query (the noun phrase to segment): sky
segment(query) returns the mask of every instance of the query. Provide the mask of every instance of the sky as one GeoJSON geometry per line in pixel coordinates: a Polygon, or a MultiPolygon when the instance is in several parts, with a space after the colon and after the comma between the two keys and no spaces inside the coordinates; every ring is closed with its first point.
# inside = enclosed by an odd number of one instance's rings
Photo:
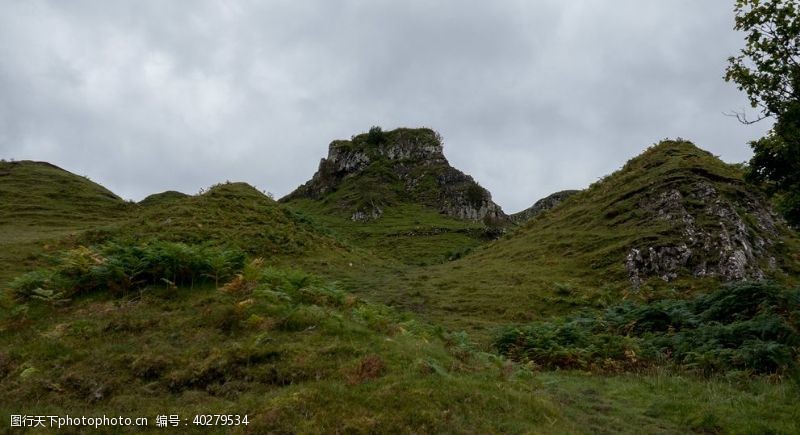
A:
{"type": "Polygon", "coordinates": [[[0,0],[0,158],[47,161],[100,183],[126,199],[139,200],[152,193],[176,189],[190,194],[221,181],[245,181],[279,198],[311,178],[332,139],[346,139],[377,125],[387,130],[399,127],[431,127],[444,137],[444,153],[453,166],[473,176],[509,214],[557,190],[583,188],[615,170],[649,146],[665,138],[685,138],[729,162],[744,162],[752,156],[747,142],[763,135],[771,126],[769,121],[744,126],[724,113],[750,109],[744,94],[722,79],[728,58],[743,48],[743,34],[733,31],[733,0],[501,0],[495,1],[423,0],[105,1],[36,1],[0,0]]]}

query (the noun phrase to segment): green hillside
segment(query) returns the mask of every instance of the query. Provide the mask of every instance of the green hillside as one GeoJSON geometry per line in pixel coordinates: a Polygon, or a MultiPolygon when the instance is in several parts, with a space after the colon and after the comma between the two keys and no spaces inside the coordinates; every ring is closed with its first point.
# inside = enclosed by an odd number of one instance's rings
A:
{"type": "Polygon", "coordinates": [[[800,272],[800,245],[797,238],[770,209],[762,195],[742,181],[742,171],[685,141],[666,141],[652,147],[617,171],[570,197],[553,209],[543,213],[500,240],[479,248],[465,258],[431,268],[408,285],[389,286],[393,291],[383,292],[385,300],[412,305],[433,318],[459,328],[469,325],[480,328],[506,322],[519,322],[570,311],[580,307],[602,307],[625,298],[648,300],[669,297],[682,297],[716,288],[720,281],[769,277],[794,285],[800,272]],[[633,249],[645,254],[644,258],[632,258],[633,249]]]}
{"type": "MultiPolygon", "coordinates": [[[[2,424],[8,428],[10,415],[148,416],[150,431],[165,430],[154,428],[156,415],[177,415],[186,420],[181,432],[286,433],[509,433],[594,433],[601,431],[624,433],[678,433],[693,431],[795,432],[798,428],[797,393],[790,384],[743,376],[720,379],[704,379],[656,371],[638,374],[590,375],[586,372],[546,372],[477,350],[465,334],[452,333],[386,307],[356,299],[329,281],[297,271],[273,268],[258,260],[248,263],[237,277],[220,287],[151,287],[136,295],[109,298],[107,293],[90,293],[61,306],[30,300],[0,314],[0,375],[2,424]],[[247,418],[248,425],[210,428],[191,424],[197,414],[229,414],[247,418]]],[[[142,427],[104,427],[99,433],[140,432],[142,427]]]]}
{"type": "MultiPolygon", "coordinates": [[[[0,426],[9,428],[11,415],[146,416],[153,432],[156,416],[178,414],[187,433],[800,433],[797,380],[800,372],[800,269],[800,243],[755,188],[742,182],[742,171],[685,141],[663,141],[583,191],[557,193],[511,220],[481,186],[446,162],[438,135],[428,129],[373,130],[346,141],[334,141],[314,178],[277,203],[247,183],[223,183],[191,196],[172,191],[151,195],[138,204],[126,203],[95,183],[46,164],[26,162],[3,165],[0,230],[0,341],[0,426]],[[206,427],[192,424],[199,414],[247,415],[247,425],[206,427]]],[[[135,432],[142,428],[105,427],[99,433],[135,432]]]]}
{"type": "Polygon", "coordinates": [[[106,229],[107,235],[100,232],[99,236],[126,237],[141,240],[150,238],[188,243],[233,244],[251,254],[264,256],[293,254],[298,255],[310,250],[330,248],[337,244],[334,240],[324,235],[309,222],[246,183],[225,183],[213,186],[199,195],[165,198],[139,206],[124,222],[106,229]]]}
{"type": "Polygon", "coordinates": [[[310,271],[329,274],[337,279],[348,281],[353,275],[360,275],[365,268],[383,267],[383,263],[361,249],[351,246],[319,223],[275,201],[248,184],[228,182],[212,186],[199,194],[191,196],[169,195],[136,207],[126,218],[86,233],[80,242],[90,245],[111,241],[124,244],[135,244],[148,241],[161,241],[239,249],[249,256],[262,258],[274,265],[301,266],[310,271]]]}
{"type": "Polygon", "coordinates": [[[44,251],[53,250],[59,246],[70,245],[72,240],[85,230],[111,222],[124,216],[132,206],[108,190],[84,177],[76,175],[48,163],[28,161],[2,162],[0,164],[0,249],[0,288],[9,279],[36,263],[36,257],[44,251]]]}
{"type": "Polygon", "coordinates": [[[9,162],[2,161],[0,167],[0,225],[61,226],[74,223],[82,220],[94,223],[104,221],[117,216],[128,208],[123,200],[108,190],[84,177],[79,176],[45,162],[22,161],[9,162]]]}

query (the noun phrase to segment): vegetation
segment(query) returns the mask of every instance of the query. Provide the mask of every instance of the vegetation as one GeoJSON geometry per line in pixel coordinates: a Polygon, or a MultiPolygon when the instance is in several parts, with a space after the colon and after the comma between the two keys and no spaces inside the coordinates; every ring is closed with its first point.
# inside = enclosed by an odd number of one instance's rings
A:
{"type": "Polygon", "coordinates": [[[788,290],[772,284],[748,282],[729,286],[691,300],[663,300],[649,304],[629,303],[612,306],[598,313],[585,312],[549,321],[537,322],[526,326],[508,328],[499,333],[493,344],[501,354],[548,368],[575,368],[611,371],[632,370],[647,366],[670,364],[686,370],[694,370],[706,374],[722,371],[737,370],[753,373],[779,373],[799,376],[800,350],[800,289],[788,290]]]}
{"type": "MultiPolygon", "coordinates": [[[[470,255],[384,282],[377,296],[382,301],[420,312],[433,321],[454,329],[465,329],[486,340],[497,325],[531,321],[569,313],[584,307],[603,309],[624,298],[646,302],[654,300],[684,298],[714,290],[720,285],[717,277],[695,277],[690,270],[684,270],[667,283],[659,275],[647,278],[637,290],[633,289],[625,267],[626,257],[633,246],[669,246],[686,242],[682,219],[656,219],[657,211],[647,211],[646,204],[658,204],[661,193],[676,190],[682,193],[687,211],[697,218],[694,224],[697,229],[715,234],[719,232],[719,218],[705,216],[708,204],[716,200],[690,200],[693,191],[699,184],[712,186],[720,199],[740,203],[757,200],[756,192],[744,182],[742,169],[726,163],[686,141],[663,141],[627,163],[618,171],[602,179],[496,241],[475,246],[470,255]]],[[[753,234],[776,238],[783,241],[770,249],[778,267],[786,273],[774,272],[771,277],[785,286],[792,287],[800,284],[800,244],[795,234],[785,228],[777,228],[775,236],[764,233],[751,219],[745,223],[753,234]]],[[[768,258],[762,258],[762,269],[769,272],[768,258]]]]}
{"type": "Polygon", "coordinates": [[[126,216],[132,209],[132,204],[127,203],[103,187],[84,178],[43,162],[18,161],[14,162],[0,162],[0,290],[12,279],[19,274],[36,266],[44,253],[76,246],[76,240],[84,231],[114,222],[126,216]]]}
{"type": "Polygon", "coordinates": [[[297,200],[290,203],[291,207],[302,211],[303,215],[312,216],[314,220],[349,244],[368,250],[388,261],[398,261],[406,265],[417,266],[443,263],[451,257],[453,252],[478,246],[491,239],[493,235],[482,224],[463,221],[443,216],[436,211],[419,205],[406,203],[383,207],[383,213],[380,219],[373,220],[355,225],[346,214],[331,212],[331,205],[309,200],[297,200]],[[395,249],[385,250],[385,246],[391,246],[395,249]]]}
{"type": "Polygon", "coordinates": [[[133,290],[143,289],[149,286],[166,284],[173,287],[179,285],[192,287],[209,280],[216,283],[229,278],[243,266],[244,252],[235,249],[227,250],[205,246],[195,246],[178,243],[154,241],[141,245],[109,243],[96,247],[81,247],[67,251],[53,259],[53,266],[27,273],[11,282],[10,288],[18,298],[35,298],[61,301],[77,295],[102,291],[121,296],[133,290]]]}
{"type": "MultiPolygon", "coordinates": [[[[373,254],[390,261],[398,260],[408,265],[419,265],[440,263],[450,258],[449,253],[484,243],[494,237],[494,230],[479,222],[471,222],[445,216],[440,212],[442,199],[446,194],[440,180],[452,175],[454,170],[438,152],[430,150],[441,146],[441,137],[433,130],[426,128],[413,129],[403,128],[385,131],[375,125],[368,132],[354,136],[348,141],[334,141],[331,145],[332,152],[349,153],[349,161],[361,162],[358,169],[346,176],[330,160],[323,161],[318,172],[310,182],[280,200],[282,203],[323,225],[350,245],[371,250],[378,248],[373,254]],[[390,147],[395,147],[392,159],[387,154],[390,147]],[[389,245],[398,248],[389,250],[379,248],[389,245]],[[357,213],[366,218],[357,219],[357,213]],[[358,225],[353,225],[354,220],[359,221],[358,225]]],[[[479,207],[488,196],[488,192],[459,172],[456,189],[462,193],[470,205],[479,207]]]]}
{"type": "MultiPolygon", "coordinates": [[[[800,152],[800,4],[795,0],[737,0],[735,29],[746,32],[746,45],[739,56],[730,58],[725,80],[736,82],[740,90],[746,93],[753,107],[761,110],[760,119],[774,117],[776,122],[772,130],[765,137],[751,143],[754,155],[750,162],[749,178],[756,182],[764,182],[776,196],[777,204],[789,222],[796,226],[800,224],[800,152]]],[[[741,122],[750,123],[742,114],[737,114],[741,122]]]]}
{"type": "Polygon", "coordinates": [[[141,206],[149,206],[160,205],[168,203],[182,199],[188,197],[189,195],[180,192],[174,191],[165,191],[165,192],[154,194],[148,196],[138,203],[141,206]]]}
{"type": "Polygon", "coordinates": [[[219,290],[208,288],[163,289],[109,303],[103,299],[83,298],[62,309],[32,304],[3,320],[0,340],[3,344],[1,385],[7,392],[0,401],[4,416],[17,412],[53,414],[94,413],[99,405],[106,413],[171,414],[237,413],[251,416],[247,431],[317,432],[393,430],[480,431],[519,430],[535,422],[544,425],[557,411],[554,404],[530,394],[531,387],[511,377],[515,370],[506,368],[503,376],[497,365],[473,353],[457,338],[382,306],[365,303],[343,292],[336,285],[299,271],[275,269],[257,259],[219,290]],[[484,410],[491,409],[500,418],[485,420],[484,410]],[[447,350],[458,345],[458,358],[447,350]],[[423,397],[429,406],[416,406],[423,397]]]}
{"type": "MultiPolygon", "coordinates": [[[[756,431],[792,432],[797,430],[796,388],[764,379],[703,379],[670,375],[661,372],[595,377],[579,372],[539,372],[474,348],[465,334],[449,333],[406,314],[350,296],[332,282],[299,271],[272,267],[257,259],[246,264],[242,271],[218,290],[212,287],[159,287],[141,295],[112,299],[100,293],[82,295],[61,307],[30,301],[0,316],[0,385],[7,393],[0,400],[5,427],[11,414],[46,415],[143,415],[153,420],[156,415],[177,414],[184,418],[209,413],[248,415],[249,425],[232,428],[238,432],[395,432],[480,433],[541,431],[547,433],[615,432],[756,431]]],[[[208,430],[189,426],[187,432],[208,430]]],[[[125,432],[139,429],[113,428],[125,432]]]]}
{"type": "Polygon", "coordinates": [[[374,126],[369,129],[367,136],[367,143],[374,145],[379,145],[385,141],[385,136],[380,126],[374,126]]]}
{"type": "MultiPolygon", "coordinates": [[[[798,389],[792,378],[797,366],[798,307],[796,238],[778,227],[780,242],[770,253],[784,273],[770,272],[775,284],[750,283],[720,289],[718,279],[683,277],[668,283],[652,278],[633,293],[621,264],[632,243],[678,240],[679,228],[649,218],[639,206],[663,190],[709,183],[725,198],[758,199],[742,179],[742,169],[726,165],[687,142],[675,141],[655,146],[624,168],[511,232],[446,217],[424,200],[437,186],[432,173],[418,167],[409,173],[419,184],[410,196],[390,169],[377,163],[363,178],[350,177],[320,198],[290,198],[279,204],[245,183],[222,183],[194,196],[165,192],[135,205],[104,195],[102,187],[53,167],[36,164],[6,177],[1,187],[11,208],[38,201],[49,209],[2,223],[0,262],[0,365],[0,415],[146,415],[177,414],[184,418],[210,413],[249,415],[249,424],[231,430],[249,433],[428,433],[670,433],[703,432],[798,433],[798,389]],[[377,189],[383,215],[367,222],[352,222],[350,206],[377,189]],[[73,183],[74,191],[49,196],[56,182],[73,183]],[[69,200],[85,197],[81,210],[72,210],[69,200]]],[[[422,130],[382,132],[390,140],[429,137],[422,130]]],[[[365,133],[341,146],[368,146],[365,133]]],[[[188,432],[208,429],[186,426],[188,432]]]]}

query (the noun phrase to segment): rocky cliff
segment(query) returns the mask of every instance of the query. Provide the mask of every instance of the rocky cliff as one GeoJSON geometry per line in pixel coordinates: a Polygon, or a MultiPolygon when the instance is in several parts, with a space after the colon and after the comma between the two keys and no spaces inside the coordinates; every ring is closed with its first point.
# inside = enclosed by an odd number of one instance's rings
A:
{"type": "Polygon", "coordinates": [[[336,140],[329,145],[328,156],[320,161],[318,170],[310,180],[281,200],[288,201],[304,198],[316,200],[331,201],[333,196],[339,207],[345,210],[353,221],[364,221],[378,219],[382,216],[384,208],[400,201],[416,202],[436,209],[447,216],[471,221],[504,222],[507,218],[500,207],[492,201],[490,193],[475,182],[473,178],[452,167],[444,156],[441,137],[434,131],[426,128],[414,129],[402,128],[386,132],[374,128],[368,133],[357,135],[348,140],[336,140]]]}
{"type": "Polygon", "coordinates": [[[668,223],[676,232],[670,243],[643,243],[631,248],[627,256],[625,265],[633,286],[638,287],[644,277],[657,276],[666,281],[676,278],[683,269],[696,277],[718,276],[727,281],[765,278],[765,272],[774,271],[777,261],[771,250],[780,241],[779,228],[784,224],[763,198],[752,192],[743,190],[734,195],[729,195],[717,188],[709,181],[700,179],[686,186],[667,186],[643,194],[637,203],[643,214],[654,221],[668,223]]]}

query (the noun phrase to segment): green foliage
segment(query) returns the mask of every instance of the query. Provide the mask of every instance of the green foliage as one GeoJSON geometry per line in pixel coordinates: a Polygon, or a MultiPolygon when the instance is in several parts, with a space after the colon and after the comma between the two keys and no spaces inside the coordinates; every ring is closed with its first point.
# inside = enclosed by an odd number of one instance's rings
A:
{"type": "MultiPolygon", "coordinates": [[[[726,81],[733,81],[747,94],[752,106],[760,108],[763,117],[776,117],[776,125],[764,138],[751,142],[754,155],[750,162],[749,178],[754,181],[768,183],[768,187],[775,193],[779,208],[790,223],[796,226],[800,224],[800,152],[800,3],[796,0],[737,0],[735,9],[736,15],[735,29],[746,32],[746,45],[739,56],[730,58],[725,77],[726,81]]],[[[739,121],[749,123],[743,115],[739,114],[739,121]]]]}
{"type": "Polygon", "coordinates": [[[798,87],[800,81],[800,4],[795,0],[736,0],[735,13],[735,29],[746,33],[746,45],[739,56],[729,58],[729,65],[725,76],[725,80],[736,82],[740,90],[746,92],[753,107],[760,107],[765,116],[780,116],[788,109],[787,105],[798,99],[798,87]]]}
{"type": "Polygon", "coordinates": [[[117,295],[147,286],[166,283],[170,285],[191,285],[211,280],[217,283],[221,279],[227,279],[242,268],[245,255],[239,250],[161,241],[153,241],[142,245],[110,243],[94,247],[79,247],[62,253],[53,258],[53,266],[30,272],[15,279],[10,286],[16,296],[22,298],[51,299],[63,296],[69,298],[76,295],[97,292],[107,292],[117,295]]]}
{"type": "Polygon", "coordinates": [[[788,372],[797,369],[800,353],[800,289],[788,290],[769,283],[741,283],[727,286],[692,300],[664,300],[646,305],[627,303],[611,307],[599,314],[587,312],[547,322],[538,322],[522,327],[504,329],[494,338],[494,346],[500,352],[516,359],[529,360],[546,367],[578,368],[602,370],[619,370],[668,363],[705,373],[730,370],[744,370],[756,373],[788,372]]]}
{"type": "Polygon", "coordinates": [[[369,129],[367,136],[367,142],[371,145],[379,145],[385,141],[386,137],[380,126],[374,126],[369,129]]]}
{"type": "Polygon", "coordinates": [[[796,227],[800,225],[800,102],[794,102],[789,107],[778,119],[771,132],[766,136],[750,143],[754,153],[749,165],[748,178],[752,182],[765,183],[769,191],[775,195],[778,207],[789,223],[796,227]]]}
{"type": "Polygon", "coordinates": [[[481,186],[476,183],[470,183],[467,188],[466,193],[466,198],[469,204],[476,208],[480,207],[484,200],[486,195],[485,190],[481,186]]]}

